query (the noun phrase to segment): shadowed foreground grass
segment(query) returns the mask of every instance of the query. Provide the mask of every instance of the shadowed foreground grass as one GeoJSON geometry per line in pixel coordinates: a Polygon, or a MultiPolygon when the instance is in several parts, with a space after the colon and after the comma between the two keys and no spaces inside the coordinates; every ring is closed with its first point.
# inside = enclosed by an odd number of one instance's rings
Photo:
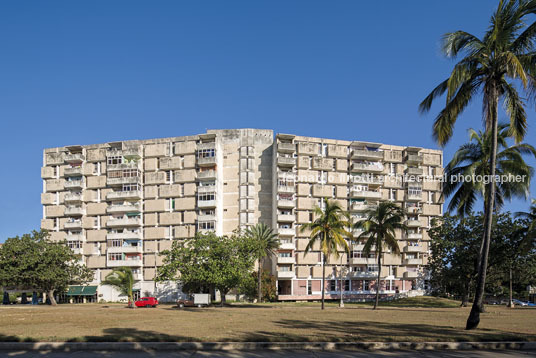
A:
{"type": "Polygon", "coordinates": [[[229,307],[189,308],[183,310],[163,305],[155,309],[128,309],[121,305],[103,305],[99,304],[46,306],[0,306],[0,340],[7,341],[340,341],[459,341],[536,340],[536,309],[524,308],[509,309],[502,306],[488,306],[478,330],[467,331],[463,329],[470,308],[459,308],[454,301],[421,298],[402,300],[396,303],[384,303],[380,310],[374,311],[366,304],[347,304],[344,309],[337,308],[335,303],[330,305],[322,312],[317,303],[298,304],[286,303],[259,305],[234,305],[229,307]]]}

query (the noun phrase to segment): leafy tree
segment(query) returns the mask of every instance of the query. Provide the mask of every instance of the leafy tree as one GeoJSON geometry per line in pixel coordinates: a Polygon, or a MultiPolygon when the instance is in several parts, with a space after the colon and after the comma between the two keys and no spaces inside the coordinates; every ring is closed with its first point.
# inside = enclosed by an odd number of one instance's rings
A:
{"type": "Polygon", "coordinates": [[[21,237],[8,238],[0,249],[0,282],[3,287],[11,287],[17,289],[32,289],[46,292],[52,305],[57,305],[53,294],[57,291],[65,291],[70,284],[81,284],[89,282],[93,279],[93,272],[80,262],[80,255],[75,255],[65,242],[53,242],[48,239],[49,235],[46,230],[34,231],[30,234],[25,234],[21,237]]]}
{"type": "Polygon", "coordinates": [[[528,25],[525,17],[536,12],[536,0],[501,0],[491,19],[489,28],[481,39],[463,30],[445,34],[443,38],[443,53],[450,58],[463,57],[455,65],[449,77],[438,85],[424,100],[420,105],[421,112],[429,111],[434,100],[446,92],[446,104],[436,118],[433,127],[433,136],[440,145],[445,145],[452,136],[455,123],[460,115],[472,100],[482,93],[483,116],[486,132],[490,134],[491,141],[490,152],[490,182],[486,191],[484,228],[479,263],[479,269],[475,299],[465,329],[473,329],[478,326],[480,319],[480,310],[484,293],[492,226],[492,219],[496,186],[495,183],[499,101],[503,98],[506,111],[510,119],[510,131],[518,143],[522,140],[526,132],[527,125],[524,101],[515,87],[519,81],[523,90],[535,88],[536,64],[536,54],[534,50],[534,40],[536,36],[536,24],[528,25]]]}
{"type": "MultiPolygon", "coordinates": [[[[497,188],[495,196],[495,206],[499,211],[506,199],[517,198],[528,199],[530,182],[534,170],[523,159],[523,154],[530,154],[536,157],[536,149],[528,144],[516,144],[509,147],[507,140],[510,131],[509,125],[503,123],[498,126],[498,149],[496,167],[496,174],[517,176],[525,179],[521,181],[514,180],[497,183],[497,188]]],[[[456,152],[445,169],[447,179],[459,176],[473,176],[482,178],[490,173],[489,165],[490,161],[491,138],[490,133],[478,132],[470,128],[470,142],[462,145],[456,152]]],[[[483,180],[447,180],[443,187],[443,194],[446,198],[452,195],[448,208],[449,213],[455,211],[461,216],[470,214],[478,197],[485,198],[486,185],[483,180]]]]}
{"type": "MultiPolygon", "coordinates": [[[[262,270],[262,285],[261,300],[267,302],[272,302],[276,300],[277,296],[276,284],[276,280],[275,276],[271,274],[269,270],[262,270]]],[[[239,292],[243,294],[250,299],[258,298],[258,272],[252,272],[241,284],[239,288],[239,292]]]]}
{"type": "Polygon", "coordinates": [[[311,223],[304,224],[300,229],[301,232],[311,229],[310,239],[305,249],[306,254],[310,251],[315,243],[319,241],[322,254],[322,288],[321,309],[324,310],[325,284],[325,270],[327,258],[333,255],[338,258],[339,254],[338,249],[341,248],[349,253],[349,247],[345,238],[352,235],[346,229],[348,226],[347,216],[338,203],[324,198],[324,209],[317,207],[313,208],[313,213],[317,218],[311,223]]]}
{"type": "Polygon", "coordinates": [[[255,246],[254,255],[258,262],[257,285],[258,301],[261,302],[262,298],[262,274],[264,261],[266,257],[275,255],[276,251],[279,247],[278,235],[264,223],[259,223],[245,230],[245,235],[251,239],[255,246]]]}
{"type": "Polygon", "coordinates": [[[185,288],[203,288],[216,289],[220,291],[223,305],[225,301],[225,295],[232,289],[237,287],[245,280],[252,270],[255,260],[254,250],[256,249],[255,243],[247,237],[234,234],[230,236],[217,236],[213,233],[199,234],[192,238],[180,241],[174,241],[171,249],[162,252],[164,264],[158,270],[158,280],[178,280],[185,288]]]}
{"type": "Polygon", "coordinates": [[[378,269],[378,273],[376,285],[376,297],[373,309],[377,309],[379,301],[380,282],[382,265],[381,261],[383,253],[384,247],[388,248],[394,254],[400,254],[400,249],[396,237],[396,230],[407,230],[407,226],[403,223],[405,216],[404,211],[392,202],[381,202],[377,208],[369,210],[365,212],[366,219],[357,222],[354,226],[355,229],[362,229],[363,231],[356,239],[365,241],[363,253],[368,256],[373,249],[377,258],[378,269]]]}
{"type": "Polygon", "coordinates": [[[114,269],[109,273],[101,283],[103,285],[107,285],[111,286],[115,288],[119,291],[122,296],[127,296],[128,300],[128,308],[134,308],[133,291],[134,279],[132,271],[130,267],[119,267],[114,269]]]}

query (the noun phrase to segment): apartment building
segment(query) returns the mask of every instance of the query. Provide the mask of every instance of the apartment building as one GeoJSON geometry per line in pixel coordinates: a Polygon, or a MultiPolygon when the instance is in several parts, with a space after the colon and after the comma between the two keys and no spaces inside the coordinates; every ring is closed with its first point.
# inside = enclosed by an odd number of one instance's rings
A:
{"type": "MultiPolygon", "coordinates": [[[[245,129],[209,130],[204,134],[182,137],[114,142],[92,145],[77,145],[45,149],[43,155],[42,227],[50,231],[52,240],[66,240],[69,245],[95,273],[94,285],[98,285],[114,267],[129,266],[134,270],[136,294],[157,295],[162,301],[175,299],[179,291],[175,283],[155,284],[154,278],[157,267],[162,265],[161,251],[171,248],[172,241],[192,237],[198,232],[214,231],[218,235],[230,234],[236,229],[263,222],[277,230],[281,243],[280,250],[270,266],[277,277],[279,300],[316,299],[320,297],[322,268],[326,271],[325,289],[329,297],[338,297],[342,286],[346,297],[362,298],[375,292],[376,258],[362,255],[362,243],[353,243],[350,256],[341,252],[340,258],[331,257],[324,268],[318,246],[305,255],[308,233],[299,230],[300,225],[313,219],[312,208],[322,204],[321,198],[326,197],[336,200],[352,213],[354,220],[362,219],[362,212],[383,200],[392,200],[407,209],[409,232],[398,234],[402,256],[385,254],[380,289],[383,294],[419,291],[425,284],[429,237],[426,232],[432,217],[442,213],[438,183],[418,180],[422,175],[442,175],[442,151],[412,147],[401,147],[374,143],[354,142],[279,134],[275,138],[271,130],[245,129]],[[410,179],[395,174],[412,174],[410,179]]],[[[117,293],[108,286],[98,286],[98,300],[117,301],[117,293]]]]}
{"type": "MultiPolygon", "coordinates": [[[[347,299],[363,299],[375,295],[378,270],[377,259],[374,254],[364,255],[363,250],[364,242],[350,242],[350,254],[342,251],[328,258],[326,266],[322,266],[322,254],[318,243],[309,253],[304,252],[309,240],[310,231],[301,231],[300,226],[313,220],[313,206],[324,207],[323,198],[328,198],[339,203],[342,208],[349,211],[354,222],[365,219],[364,211],[377,206],[380,201],[394,201],[407,212],[406,224],[410,229],[406,232],[397,232],[401,256],[388,253],[383,254],[380,288],[381,295],[392,295],[405,292],[422,293],[427,283],[426,267],[429,249],[429,237],[427,233],[433,217],[443,214],[440,195],[441,183],[429,178],[443,175],[442,152],[437,150],[355,141],[345,141],[278,134],[274,143],[273,190],[273,227],[277,229],[281,245],[272,269],[277,274],[278,300],[320,299],[321,295],[323,269],[327,280],[324,287],[327,298],[340,298],[341,290],[347,299]]],[[[353,235],[356,239],[362,232],[354,231],[353,235]]]]}

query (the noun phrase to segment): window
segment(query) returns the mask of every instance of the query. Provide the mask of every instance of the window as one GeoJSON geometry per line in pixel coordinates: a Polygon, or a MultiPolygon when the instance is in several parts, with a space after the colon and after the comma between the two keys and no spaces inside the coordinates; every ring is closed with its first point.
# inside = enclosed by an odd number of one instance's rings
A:
{"type": "Polygon", "coordinates": [[[123,260],[122,254],[120,253],[109,253],[108,258],[108,260],[112,261],[116,261],[123,260]]]}
{"type": "Polygon", "coordinates": [[[364,280],[363,283],[363,287],[364,291],[369,291],[370,289],[370,281],[368,280],[364,280]]]}
{"type": "Polygon", "coordinates": [[[122,188],[122,191],[136,191],[140,190],[140,185],[136,184],[124,184],[122,188]]]}
{"type": "Polygon", "coordinates": [[[200,149],[202,150],[198,150],[197,155],[198,158],[208,158],[215,157],[215,149],[200,149]]]}
{"type": "Polygon", "coordinates": [[[372,265],[367,265],[367,272],[378,272],[378,265],[374,264],[370,264],[372,265]]]}
{"type": "Polygon", "coordinates": [[[307,285],[307,289],[308,295],[312,295],[312,281],[308,280],[307,285]]]}
{"type": "Polygon", "coordinates": [[[122,245],[122,240],[116,239],[112,239],[114,240],[109,240],[109,245],[112,247],[121,247],[122,245]]]}
{"type": "Polygon", "coordinates": [[[395,189],[389,189],[389,200],[394,201],[395,199],[395,189]]]}
{"type": "Polygon", "coordinates": [[[67,241],[67,244],[69,248],[74,249],[80,249],[81,247],[81,242],[77,240],[75,241],[67,241]]]}
{"type": "Polygon", "coordinates": [[[389,170],[390,174],[394,175],[395,173],[396,175],[396,164],[394,163],[390,163],[389,166],[389,170]]]}
{"type": "Polygon", "coordinates": [[[345,280],[344,283],[344,291],[350,291],[350,280],[345,280]]]}
{"type": "Polygon", "coordinates": [[[169,183],[173,182],[172,181],[172,172],[173,171],[170,170],[166,171],[166,181],[169,183]]]}
{"type": "Polygon", "coordinates": [[[433,192],[429,191],[428,194],[428,203],[432,203],[433,201],[433,192]]]}
{"type": "Polygon", "coordinates": [[[123,157],[121,156],[111,156],[107,158],[107,164],[122,164],[123,162],[123,157]]]}
{"type": "Polygon", "coordinates": [[[292,257],[291,253],[289,252],[280,252],[279,255],[279,257],[284,258],[288,258],[292,257]]]}
{"type": "Polygon", "coordinates": [[[198,200],[201,201],[208,201],[215,200],[215,194],[213,193],[200,193],[198,196],[198,200]]]}
{"type": "Polygon", "coordinates": [[[337,290],[336,285],[336,280],[330,280],[330,291],[335,291],[337,290]]]}
{"type": "Polygon", "coordinates": [[[211,221],[207,221],[209,222],[199,222],[198,225],[199,230],[214,230],[215,228],[215,222],[211,221]]]}

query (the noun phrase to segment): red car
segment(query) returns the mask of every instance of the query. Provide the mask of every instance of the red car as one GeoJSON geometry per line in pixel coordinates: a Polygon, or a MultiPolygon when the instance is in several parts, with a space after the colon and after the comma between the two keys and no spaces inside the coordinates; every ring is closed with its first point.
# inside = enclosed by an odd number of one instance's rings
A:
{"type": "Polygon", "coordinates": [[[156,307],[158,304],[158,300],[154,297],[142,297],[137,301],[135,302],[135,306],[138,307],[156,307]]]}

